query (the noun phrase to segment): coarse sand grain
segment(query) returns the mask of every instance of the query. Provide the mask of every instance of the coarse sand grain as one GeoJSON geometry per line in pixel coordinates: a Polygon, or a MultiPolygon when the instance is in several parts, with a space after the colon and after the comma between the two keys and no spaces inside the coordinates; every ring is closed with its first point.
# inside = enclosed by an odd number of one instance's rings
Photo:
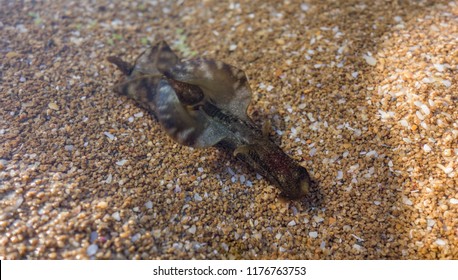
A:
{"type": "Polygon", "coordinates": [[[2,1],[0,12],[0,183],[0,259],[393,259],[458,259],[458,1],[419,1],[319,0],[287,1],[89,1],[78,1],[2,1]],[[112,87],[121,74],[105,60],[108,55],[118,55],[132,62],[147,46],[163,38],[183,57],[204,56],[227,62],[245,70],[254,95],[248,113],[260,126],[268,120],[272,127],[271,137],[292,157],[308,169],[316,185],[304,200],[288,202],[280,199],[278,190],[242,163],[212,148],[199,150],[181,146],[166,136],[154,119],[130,100],[113,94],[112,87]]]}

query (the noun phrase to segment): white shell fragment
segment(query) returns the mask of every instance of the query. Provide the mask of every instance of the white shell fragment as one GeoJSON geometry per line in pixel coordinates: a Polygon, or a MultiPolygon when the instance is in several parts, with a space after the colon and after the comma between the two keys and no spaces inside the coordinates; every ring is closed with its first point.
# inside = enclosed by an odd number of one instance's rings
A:
{"type": "Polygon", "coordinates": [[[59,106],[55,103],[54,102],[50,102],[48,105],[49,108],[53,110],[57,111],[59,110],[59,106]]]}
{"type": "Polygon", "coordinates": [[[152,209],[153,205],[153,202],[151,201],[149,201],[145,203],[145,207],[148,209],[152,209]]]}
{"type": "Polygon", "coordinates": [[[104,132],[104,135],[110,140],[114,140],[115,138],[116,137],[112,134],[108,132],[104,132]]]}
{"type": "Polygon", "coordinates": [[[438,239],[434,242],[439,246],[445,246],[446,245],[446,241],[445,241],[442,239],[438,239]]]}
{"type": "Polygon", "coordinates": [[[403,196],[402,199],[403,204],[411,206],[412,204],[413,206],[413,203],[410,199],[405,196],[403,196]]]}
{"type": "Polygon", "coordinates": [[[428,144],[424,144],[423,149],[424,151],[428,153],[431,152],[432,149],[431,148],[428,144]]]}
{"type": "Polygon", "coordinates": [[[87,248],[86,252],[88,256],[92,256],[96,254],[98,250],[98,245],[94,244],[92,244],[87,248]]]}
{"type": "Polygon", "coordinates": [[[197,229],[195,225],[192,225],[188,230],[189,233],[194,234],[195,234],[197,229]]]}
{"type": "Polygon", "coordinates": [[[363,55],[363,59],[364,58],[366,63],[371,66],[375,66],[377,64],[377,60],[374,57],[366,55],[363,55]]]}

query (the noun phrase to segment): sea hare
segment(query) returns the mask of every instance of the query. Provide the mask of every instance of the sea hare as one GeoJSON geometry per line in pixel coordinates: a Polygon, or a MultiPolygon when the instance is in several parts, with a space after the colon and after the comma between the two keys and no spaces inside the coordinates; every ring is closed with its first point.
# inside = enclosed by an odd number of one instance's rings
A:
{"type": "Polygon", "coordinates": [[[126,75],[115,85],[114,89],[118,94],[127,96],[133,99],[142,107],[154,115],[167,134],[180,144],[197,148],[215,147],[229,152],[246,163],[273,183],[281,190],[281,196],[292,199],[298,199],[308,193],[311,181],[307,171],[286,154],[259,129],[249,117],[246,112],[251,100],[251,91],[245,74],[242,70],[222,62],[211,59],[199,58],[183,61],[177,56],[165,42],[161,41],[141,54],[133,65],[117,57],[108,57],[108,61],[116,65],[126,75]]]}

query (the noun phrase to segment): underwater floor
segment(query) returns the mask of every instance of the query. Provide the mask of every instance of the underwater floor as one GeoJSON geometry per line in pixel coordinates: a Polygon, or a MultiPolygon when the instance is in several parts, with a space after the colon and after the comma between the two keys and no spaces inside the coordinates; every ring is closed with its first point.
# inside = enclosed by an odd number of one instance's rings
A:
{"type": "Polygon", "coordinates": [[[87,1],[6,1],[0,12],[0,105],[0,259],[428,259],[458,259],[458,1],[310,1],[176,1],[123,2],[87,1]],[[306,168],[316,183],[305,198],[295,201],[280,199],[278,189],[233,156],[214,149],[194,149],[177,144],[164,133],[154,118],[127,98],[117,96],[111,89],[122,74],[105,58],[117,54],[130,62],[151,44],[163,38],[175,52],[186,58],[201,56],[220,60],[244,69],[254,94],[247,114],[260,126],[270,120],[271,137],[289,155],[306,168]]]}

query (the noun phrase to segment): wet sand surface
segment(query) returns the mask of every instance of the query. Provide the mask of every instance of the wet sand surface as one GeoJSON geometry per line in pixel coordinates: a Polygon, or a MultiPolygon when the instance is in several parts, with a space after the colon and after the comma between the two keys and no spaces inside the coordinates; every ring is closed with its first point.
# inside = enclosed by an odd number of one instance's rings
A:
{"type": "Polygon", "coordinates": [[[0,105],[0,259],[426,259],[458,259],[458,1],[253,1],[227,2],[208,1],[149,1],[130,3],[103,1],[2,1],[0,13],[0,105]],[[305,199],[290,202],[279,199],[279,191],[266,180],[229,155],[212,148],[199,150],[181,146],[168,137],[152,117],[130,100],[113,94],[112,87],[122,74],[106,61],[108,55],[118,55],[131,62],[150,45],[163,38],[182,57],[204,56],[224,61],[245,70],[254,94],[248,113],[257,124],[272,123],[271,137],[292,157],[307,169],[316,184],[305,199]]]}

